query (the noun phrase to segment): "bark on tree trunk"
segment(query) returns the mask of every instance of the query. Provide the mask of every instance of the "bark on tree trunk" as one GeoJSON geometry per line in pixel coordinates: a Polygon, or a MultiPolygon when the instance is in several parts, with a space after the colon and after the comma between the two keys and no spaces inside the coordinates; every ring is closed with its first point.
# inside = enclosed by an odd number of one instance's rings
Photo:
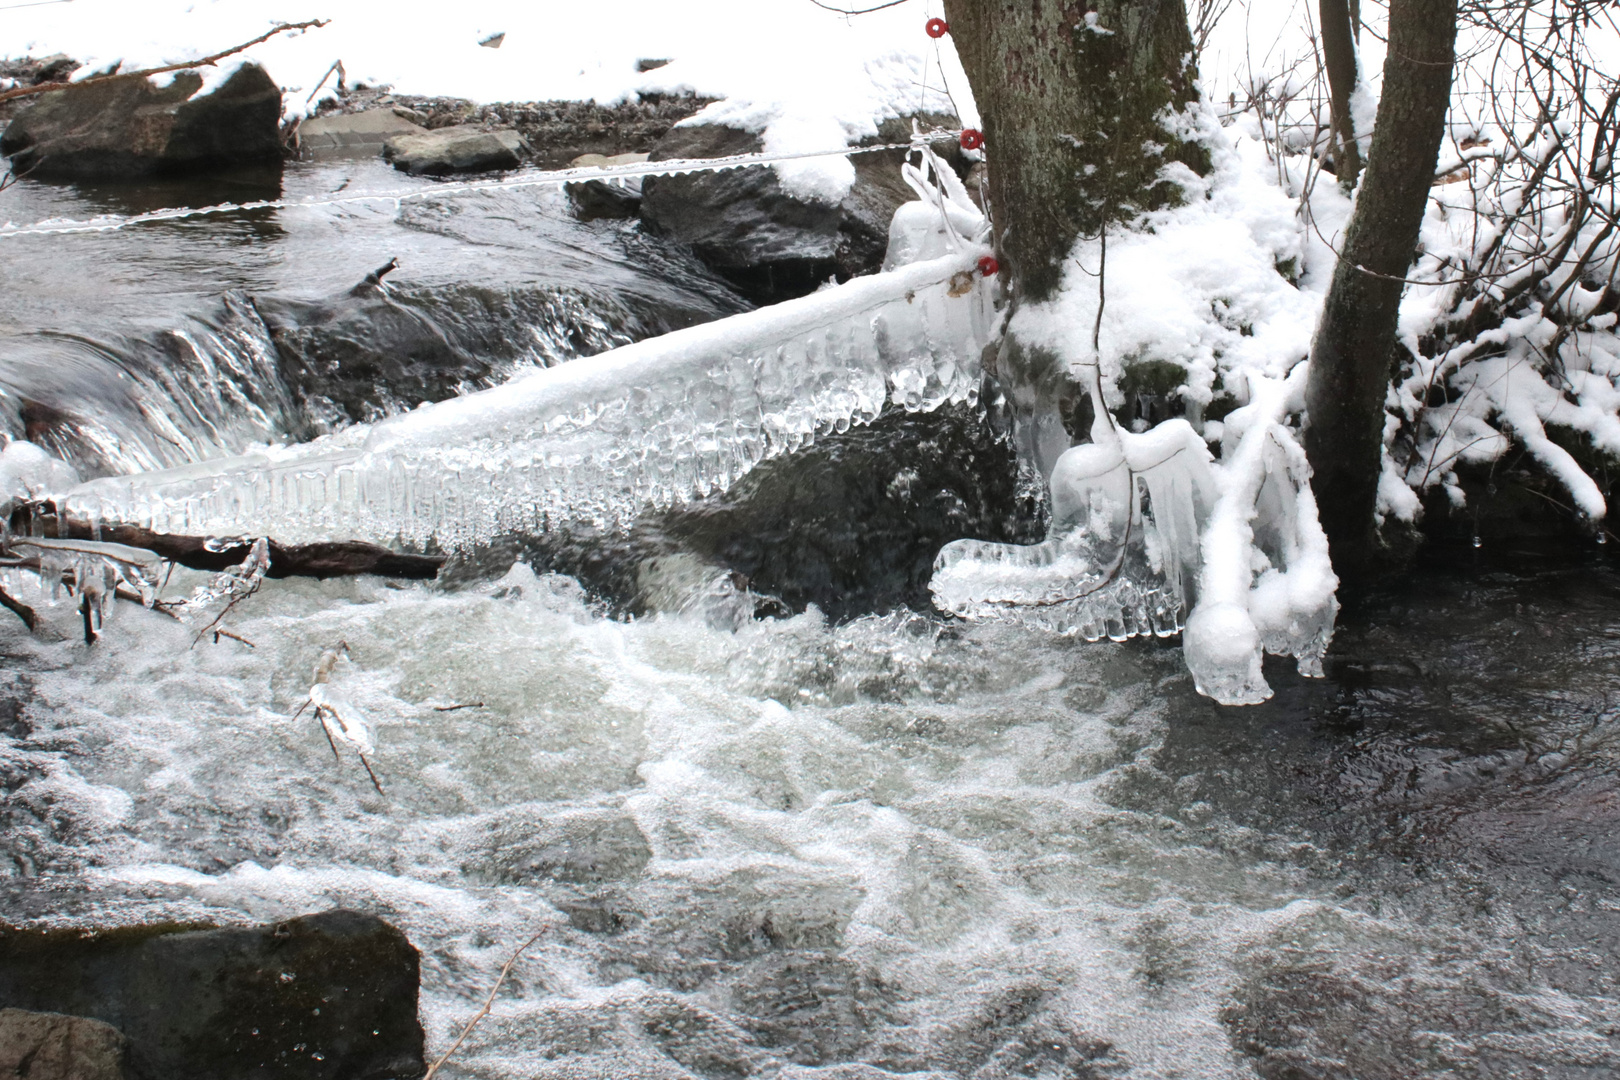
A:
{"type": "Polygon", "coordinates": [[[1179,158],[1201,173],[1208,170],[1207,151],[1162,129],[1161,111],[1196,100],[1195,71],[1188,59],[1193,47],[1183,0],[1105,0],[1089,6],[1084,0],[944,0],[952,37],[981,113],[989,160],[989,189],[997,243],[1016,298],[1038,301],[1050,298],[1060,282],[1063,261],[1080,233],[1095,234],[1105,223],[1174,198],[1173,186],[1157,182],[1159,169],[1168,161],[1179,158]]]}
{"type": "Polygon", "coordinates": [[[1339,183],[1347,193],[1354,190],[1362,165],[1351,112],[1351,98],[1358,80],[1357,51],[1356,43],[1359,14],[1347,0],[1319,0],[1322,45],[1329,84],[1331,120],[1336,144],[1335,165],[1339,183]]]}
{"type": "MultiPolygon", "coordinates": [[[[944,0],[951,35],[976,98],[986,139],[989,200],[996,244],[1012,308],[1051,299],[1061,283],[1065,262],[1077,239],[1179,199],[1180,189],[1159,179],[1163,166],[1179,160],[1201,174],[1209,170],[1208,148],[1164,128],[1164,114],[1197,100],[1191,36],[1182,0],[944,0]]],[[[1019,454],[1044,476],[1071,439],[1060,418],[1059,400],[1080,396],[1062,364],[1045,351],[1026,349],[1013,331],[986,365],[1007,395],[1019,454]]]]}
{"type": "Polygon", "coordinates": [[[1315,339],[1307,389],[1306,451],[1314,472],[1313,487],[1336,570],[1343,577],[1365,573],[1376,548],[1374,519],[1381,464],[1384,406],[1394,354],[1402,281],[1411,263],[1443,133],[1454,64],[1457,0],[1390,0],[1389,45],[1381,98],[1365,171],[1315,339]]]}

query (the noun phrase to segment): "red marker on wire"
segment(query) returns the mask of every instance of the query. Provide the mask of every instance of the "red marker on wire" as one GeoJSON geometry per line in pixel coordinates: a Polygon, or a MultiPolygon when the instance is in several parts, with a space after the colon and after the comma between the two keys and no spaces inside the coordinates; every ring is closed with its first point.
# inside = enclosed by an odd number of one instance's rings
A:
{"type": "Polygon", "coordinates": [[[941,38],[950,31],[949,24],[942,19],[937,17],[928,20],[925,25],[925,31],[929,37],[936,39],[941,38]]]}

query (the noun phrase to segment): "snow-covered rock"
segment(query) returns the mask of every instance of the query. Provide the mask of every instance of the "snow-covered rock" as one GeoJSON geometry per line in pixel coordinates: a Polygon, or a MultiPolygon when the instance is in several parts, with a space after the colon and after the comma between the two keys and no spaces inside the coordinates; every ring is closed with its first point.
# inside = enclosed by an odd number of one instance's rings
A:
{"type": "MultiPolygon", "coordinates": [[[[808,293],[834,276],[848,278],[880,269],[888,245],[890,224],[898,207],[915,197],[899,175],[902,150],[852,155],[854,182],[841,193],[829,189],[825,199],[785,183],[777,168],[762,167],[654,178],[644,182],[642,219],[652,230],[687,244],[709,266],[755,300],[772,301],[808,293]]],[[[712,158],[757,152],[768,147],[759,133],[717,123],[686,123],[673,128],[652,151],[652,160],[712,158]]],[[[903,142],[910,137],[911,121],[891,120],[881,126],[878,143],[903,142]]],[[[945,117],[924,118],[944,124],[945,117]]]]}
{"type": "Polygon", "coordinates": [[[195,72],[182,72],[161,89],[146,80],[126,80],[87,86],[70,86],[44,95],[19,113],[0,137],[0,154],[10,157],[13,170],[43,179],[121,179],[142,175],[194,172],[249,165],[279,167],[282,159],[280,137],[281,89],[262,67],[243,63],[231,77],[210,92],[202,94],[203,78],[195,72]]]}

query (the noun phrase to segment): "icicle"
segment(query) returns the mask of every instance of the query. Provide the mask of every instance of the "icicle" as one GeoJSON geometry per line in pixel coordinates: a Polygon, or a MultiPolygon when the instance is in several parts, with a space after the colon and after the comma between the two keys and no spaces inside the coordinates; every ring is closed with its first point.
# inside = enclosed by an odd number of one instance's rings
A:
{"type": "Polygon", "coordinates": [[[1302,674],[1319,677],[1337,613],[1336,583],[1308,481],[1309,471],[1302,451],[1283,421],[1288,412],[1301,408],[1308,365],[1301,363],[1284,382],[1251,375],[1251,403],[1227,416],[1219,497],[1204,532],[1199,602],[1188,619],[1183,650],[1199,691],[1225,704],[1252,704],[1268,699],[1272,693],[1261,672],[1261,652],[1295,656],[1302,674]]]}
{"type": "Polygon", "coordinates": [[[1337,613],[1336,587],[1303,453],[1283,419],[1301,408],[1306,366],[1301,363],[1285,382],[1253,377],[1251,404],[1227,417],[1222,461],[1216,465],[1195,430],[1183,420],[1167,421],[1143,434],[1117,430],[1101,405],[1100,386],[1092,386],[1097,411],[1091,441],[1061,454],[1050,480],[1053,534],[1042,544],[1021,547],[966,540],[948,544],[938,555],[930,588],[940,608],[967,618],[1012,618],[1040,628],[1094,640],[1183,631],[1184,654],[1198,690],[1224,704],[1256,704],[1272,694],[1261,673],[1262,652],[1295,656],[1302,674],[1319,677],[1337,613]]]}
{"type": "Polygon", "coordinates": [[[821,435],[873,421],[887,402],[921,412],[977,398],[980,355],[991,334],[990,288],[974,268],[985,249],[958,235],[959,252],[755,311],[520,376],[502,387],[456,398],[304,446],[83,483],[60,500],[69,515],[184,534],[246,533],[296,542],[342,537],[466,547],[510,530],[569,520],[617,528],[642,511],[724,489],[760,461],[808,445],[821,435]]]}

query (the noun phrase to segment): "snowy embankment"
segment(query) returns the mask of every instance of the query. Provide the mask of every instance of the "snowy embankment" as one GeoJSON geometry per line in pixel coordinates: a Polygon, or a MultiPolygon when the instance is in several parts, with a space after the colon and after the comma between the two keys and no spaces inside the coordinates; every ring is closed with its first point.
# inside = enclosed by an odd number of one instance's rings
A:
{"type": "MultiPolygon", "coordinates": [[[[972,102],[954,52],[922,34],[923,20],[937,11],[937,0],[920,1],[848,20],[808,3],[708,0],[700,4],[629,0],[610,8],[479,0],[412,13],[384,0],[284,0],[250,5],[222,0],[65,0],[54,4],[5,12],[0,26],[9,52],[39,56],[61,52],[84,62],[77,79],[120,62],[125,70],[169,64],[210,54],[256,37],[275,24],[329,19],[322,28],[281,35],[223,62],[207,76],[216,85],[245,58],[263,65],[283,87],[286,115],[301,115],[314,107],[335,63],[341,62],[349,84],[390,85],[401,93],[465,98],[477,102],[593,99],[605,105],[639,93],[692,93],[721,99],[696,119],[757,131],[771,154],[832,150],[876,134],[879,120],[925,111],[955,113],[972,123],[972,102]],[[669,60],[651,71],[637,71],[643,60],[669,60]],[[499,35],[499,48],[480,45],[499,35]]],[[[854,181],[853,167],[842,158],[778,166],[784,181],[796,195],[837,201],[854,181]]]]}

